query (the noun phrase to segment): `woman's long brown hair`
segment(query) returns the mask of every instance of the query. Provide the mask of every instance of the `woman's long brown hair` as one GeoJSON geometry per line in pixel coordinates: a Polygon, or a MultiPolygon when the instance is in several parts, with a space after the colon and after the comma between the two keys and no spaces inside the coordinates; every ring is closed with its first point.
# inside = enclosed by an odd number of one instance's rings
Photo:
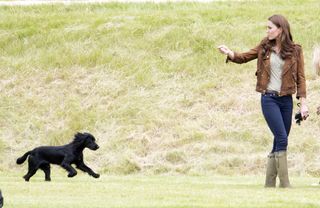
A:
{"type": "MultiPolygon", "coordinates": [[[[273,15],[267,19],[272,22],[277,27],[282,29],[282,32],[280,38],[281,43],[280,54],[281,58],[284,59],[291,57],[294,50],[294,44],[292,36],[290,30],[290,26],[287,20],[284,16],[276,14],[277,15],[273,15]]],[[[267,39],[263,45],[264,49],[267,50],[271,50],[272,47],[275,46],[276,42],[276,40],[269,40],[267,39]]]]}

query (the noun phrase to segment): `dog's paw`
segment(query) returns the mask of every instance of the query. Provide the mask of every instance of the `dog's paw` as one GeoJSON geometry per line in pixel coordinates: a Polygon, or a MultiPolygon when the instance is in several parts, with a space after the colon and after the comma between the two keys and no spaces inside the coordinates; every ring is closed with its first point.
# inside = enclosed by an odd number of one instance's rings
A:
{"type": "Polygon", "coordinates": [[[99,178],[100,176],[100,174],[93,174],[92,176],[95,178],[99,178]]]}
{"type": "Polygon", "coordinates": [[[69,172],[68,177],[73,177],[78,174],[76,173],[78,172],[72,172],[74,173],[70,173],[69,172]]]}
{"type": "Polygon", "coordinates": [[[27,176],[23,176],[24,180],[27,182],[29,182],[30,177],[29,179],[27,176]]]}

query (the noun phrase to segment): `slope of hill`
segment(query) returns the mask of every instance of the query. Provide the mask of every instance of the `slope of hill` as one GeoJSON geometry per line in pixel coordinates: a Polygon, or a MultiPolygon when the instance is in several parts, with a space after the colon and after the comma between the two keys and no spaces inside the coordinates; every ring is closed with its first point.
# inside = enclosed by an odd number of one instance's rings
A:
{"type": "Polygon", "coordinates": [[[304,47],[308,93],[308,103],[311,114],[310,118],[300,126],[294,124],[289,139],[289,164],[292,173],[318,175],[320,167],[319,117],[314,114],[319,98],[320,85],[311,68],[311,54],[313,46],[320,38],[317,1],[286,1],[242,1],[202,3],[124,4],[118,3],[80,5],[51,5],[16,7],[0,6],[0,171],[16,170],[15,159],[27,150],[40,145],[60,145],[69,142],[76,131],[88,131],[95,135],[101,148],[97,153],[86,151],[87,160],[95,165],[100,172],[119,174],[141,173],[148,174],[173,173],[192,174],[260,174],[264,172],[265,158],[271,147],[272,136],[261,114],[259,93],[254,92],[256,61],[243,65],[225,64],[225,57],[217,52],[216,46],[224,44],[237,51],[244,51],[256,45],[265,35],[266,18],[277,12],[286,16],[291,24],[294,40],[304,47]]]}

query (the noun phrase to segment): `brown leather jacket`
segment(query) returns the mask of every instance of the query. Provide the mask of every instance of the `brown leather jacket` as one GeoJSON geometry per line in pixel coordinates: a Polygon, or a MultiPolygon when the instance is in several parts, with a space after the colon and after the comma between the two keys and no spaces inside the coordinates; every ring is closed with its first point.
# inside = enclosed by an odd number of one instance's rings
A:
{"type": "MultiPolygon", "coordinates": [[[[284,60],[285,62],[283,67],[282,78],[282,83],[280,92],[280,96],[289,95],[295,94],[297,92],[296,96],[298,99],[302,97],[306,98],[306,84],[304,70],[304,59],[302,49],[300,45],[296,44],[294,52],[291,57],[284,60]]],[[[245,63],[257,58],[257,69],[256,74],[257,78],[256,91],[263,93],[265,93],[268,84],[270,79],[270,55],[271,51],[266,51],[263,55],[262,41],[259,45],[245,53],[238,53],[234,52],[234,57],[232,60],[229,56],[225,62],[231,61],[240,64],[245,63]]]]}

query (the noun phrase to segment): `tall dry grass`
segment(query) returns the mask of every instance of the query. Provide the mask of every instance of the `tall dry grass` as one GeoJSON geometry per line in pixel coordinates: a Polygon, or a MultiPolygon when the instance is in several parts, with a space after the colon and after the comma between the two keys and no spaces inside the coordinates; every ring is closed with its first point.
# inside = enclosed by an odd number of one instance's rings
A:
{"type": "Polygon", "coordinates": [[[319,119],[315,114],[320,86],[311,67],[311,52],[320,35],[317,25],[318,3],[314,1],[282,1],[243,2],[181,3],[152,4],[114,3],[90,5],[50,5],[23,7],[0,7],[0,165],[0,170],[4,171],[21,169],[12,162],[25,151],[39,145],[58,145],[68,143],[76,131],[88,131],[95,135],[101,148],[97,153],[86,152],[87,161],[101,172],[115,174],[143,173],[148,174],[178,173],[196,175],[217,173],[224,174],[260,174],[264,172],[266,154],[271,148],[272,136],[261,114],[259,94],[254,91],[256,66],[254,61],[245,65],[225,64],[223,56],[217,52],[216,46],[223,43],[238,51],[244,51],[256,45],[265,35],[266,18],[275,13],[280,13],[286,16],[291,24],[294,40],[303,46],[305,56],[308,91],[308,105],[312,116],[299,127],[294,123],[289,140],[289,155],[290,173],[301,175],[318,175],[320,166],[319,119]]]}

